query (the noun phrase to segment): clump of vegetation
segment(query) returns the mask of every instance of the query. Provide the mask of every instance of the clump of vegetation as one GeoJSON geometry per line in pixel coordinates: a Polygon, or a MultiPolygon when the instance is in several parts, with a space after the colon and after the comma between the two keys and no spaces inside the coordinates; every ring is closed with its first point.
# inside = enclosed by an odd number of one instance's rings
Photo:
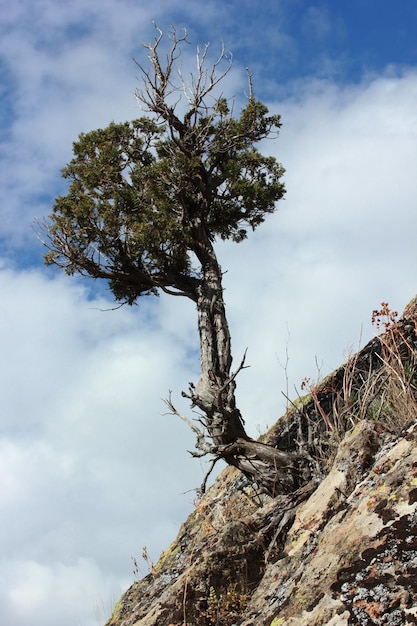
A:
{"type": "Polygon", "coordinates": [[[321,382],[313,383],[307,378],[302,383],[302,389],[308,392],[308,398],[299,404],[299,412],[302,416],[305,426],[300,438],[301,445],[326,464],[331,463],[340,442],[347,431],[363,420],[379,421],[389,432],[398,435],[417,419],[417,340],[415,315],[408,315],[407,310],[402,318],[398,320],[398,313],[390,308],[388,303],[382,301],[381,308],[372,311],[372,323],[377,333],[376,337],[366,346],[351,358],[340,368],[321,382]]]}
{"type": "Polygon", "coordinates": [[[201,612],[200,618],[202,618],[201,624],[205,622],[209,626],[232,626],[243,613],[250,596],[244,588],[244,581],[230,582],[228,586],[221,592],[216,591],[213,586],[210,587],[206,610],[201,612]]]}
{"type": "Polygon", "coordinates": [[[381,420],[392,432],[400,432],[414,421],[417,417],[417,347],[415,339],[415,320],[397,320],[398,313],[389,309],[388,303],[382,302],[380,310],[373,310],[372,321],[377,330],[383,329],[384,333],[379,336],[381,347],[381,357],[382,365],[380,375],[381,380],[378,391],[372,399],[367,408],[367,418],[381,420]]]}

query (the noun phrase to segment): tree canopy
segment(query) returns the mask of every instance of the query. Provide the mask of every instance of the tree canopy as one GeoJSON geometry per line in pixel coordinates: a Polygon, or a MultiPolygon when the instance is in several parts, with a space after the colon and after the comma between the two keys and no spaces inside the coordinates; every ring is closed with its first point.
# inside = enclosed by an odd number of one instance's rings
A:
{"type": "Polygon", "coordinates": [[[263,155],[256,146],[260,141],[276,133],[281,125],[280,115],[269,115],[267,107],[254,98],[249,75],[249,97],[238,117],[234,117],[232,108],[225,97],[214,95],[215,86],[227,75],[230,68],[225,50],[211,68],[205,68],[208,46],[198,55],[196,75],[190,78],[191,88],[187,85],[180,72],[174,72],[180,44],[187,40],[172,33],[172,47],[166,68],[162,69],[157,54],[163,33],[159,31],[155,43],[146,47],[150,52],[152,73],[143,69],[144,89],[135,92],[147,115],[127,123],[111,123],[108,127],[80,135],[73,147],[74,157],[61,173],[70,182],[67,194],[56,199],[47,229],[51,249],[46,258],[47,262],[57,264],[70,274],[77,273],[107,279],[117,300],[132,303],[141,295],[172,289],[195,299],[195,278],[201,278],[201,269],[194,261],[201,261],[201,240],[231,239],[237,243],[246,238],[248,229],[256,229],[276,208],[276,202],[284,195],[283,168],[273,157],[263,155]],[[226,62],[226,69],[220,73],[219,66],[226,62]],[[172,102],[172,94],[179,97],[172,102]]]}

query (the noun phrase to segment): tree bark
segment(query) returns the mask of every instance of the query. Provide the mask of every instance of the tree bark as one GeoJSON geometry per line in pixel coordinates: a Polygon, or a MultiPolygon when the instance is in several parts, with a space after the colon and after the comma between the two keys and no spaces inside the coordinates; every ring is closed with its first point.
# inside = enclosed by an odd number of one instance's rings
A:
{"type": "Polygon", "coordinates": [[[210,436],[215,446],[231,444],[238,438],[248,439],[240,412],[236,407],[235,396],[236,383],[231,372],[231,366],[232,362],[230,333],[226,317],[223,295],[221,271],[213,252],[212,257],[203,268],[203,277],[197,289],[198,296],[197,301],[198,323],[200,342],[200,358],[201,372],[193,401],[205,413],[210,436]]]}

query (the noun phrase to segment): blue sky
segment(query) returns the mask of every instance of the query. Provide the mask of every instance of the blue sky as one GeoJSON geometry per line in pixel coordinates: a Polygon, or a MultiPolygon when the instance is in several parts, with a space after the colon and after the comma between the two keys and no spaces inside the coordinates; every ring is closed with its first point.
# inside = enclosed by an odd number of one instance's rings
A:
{"type": "Polygon", "coordinates": [[[152,18],[166,31],[171,23],[188,29],[190,42],[183,63],[192,68],[196,46],[210,41],[214,53],[223,41],[235,61],[223,87],[226,96],[243,103],[246,86],[245,66],[251,68],[256,95],[283,118],[281,136],[263,147],[286,167],[287,196],[276,213],[242,245],[219,244],[235,360],[248,348],[248,368],[238,378],[238,401],[251,435],[256,436],[285,412],[284,391],[294,398],[304,377],[324,376],[372,336],[371,313],[384,300],[400,312],[415,293],[417,172],[417,4],[412,0],[355,0],[335,2],[297,0],[231,1],[35,0],[0,1],[0,208],[0,339],[2,347],[0,386],[0,623],[15,626],[94,626],[104,624],[117,598],[134,579],[131,556],[139,557],[145,544],[153,560],[168,546],[188,512],[207,466],[186,454],[195,442],[186,425],[165,414],[162,400],[170,389],[181,411],[189,411],[179,394],[198,374],[196,319],[192,305],[178,298],[147,299],[140,307],[106,312],[113,304],[107,290],[43,267],[41,246],[32,229],[35,218],[48,215],[55,196],[66,189],[59,171],[71,157],[71,146],[78,133],[141,115],[133,91],[140,85],[134,59],[144,61],[142,43],[153,40],[152,18]]]}

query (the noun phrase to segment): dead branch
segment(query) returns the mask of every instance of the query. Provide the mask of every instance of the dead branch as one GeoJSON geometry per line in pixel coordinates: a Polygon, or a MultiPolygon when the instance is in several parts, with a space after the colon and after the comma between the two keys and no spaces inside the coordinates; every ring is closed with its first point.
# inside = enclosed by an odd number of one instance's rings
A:
{"type": "Polygon", "coordinates": [[[253,74],[250,72],[248,67],[246,67],[246,74],[247,72],[249,90],[249,94],[248,98],[250,101],[254,99],[253,91],[252,76],[253,74]]]}
{"type": "Polygon", "coordinates": [[[246,348],[242,359],[236,371],[231,374],[231,375],[225,382],[219,390],[218,394],[221,394],[234,380],[242,369],[246,369],[250,367],[251,366],[244,366],[245,361],[247,352],[247,348],[246,348]]]}
{"type": "Polygon", "coordinates": [[[172,77],[173,67],[180,54],[179,49],[180,44],[187,41],[187,32],[184,28],[183,35],[178,35],[175,28],[171,26],[170,37],[172,44],[171,49],[167,54],[166,63],[163,70],[160,61],[159,47],[164,34],[154,21],[153,23],[157,33],[153,44],[143,44],[144,48],[148,50],[148,56],[151,66],[150,71],[134,60],[141,72],[143,84],[142,90],[138,89],[134,92],[137,99],[145,106],[145,110],[155,113],[183,136],[187,128],[195,126],[198,114],[203,111],[207,111],[209,107],[204,104],[205,99],[219,82],[227,75],[232,65],[232,55],[227,53],[223,43],[218,57],[210,67],[207,62],[207,57],[210,45],[206,44],[203,49],[197,47],[196,73],[191,73],[190,84],[186,81],[180,69],[177,70],[180,84],[176,84],[172,77]],[[188,103],[188,109],[182,121],[176,113],[176,109],[183,95],[188,103]],[[166,100],[175,93],[179,93],[178,99],[172,104],[168,105],[166,100]],[[227,60],[227,66],[225,70],[219,72],[219,67],[223,60],[227,60]]]}
{"type": "Polygon", "coordinates": [[[211,465],[209,469],[206,473],[202,483],[200,487],[200,493],[203,494],[205,493],[207,484],[207,481],[217,462],[223,457],[219,456],[211,460],[211,465]]]}
{"type": "Polygon", "coordinates": [[[172,402],[172,393],[170,389],[168,399],[164,399],[164,403],[168,406],[170,414],[174,415],[178,417],[186,423],[193,431],[196,434],[197,438],[196,448],[202,451],[203,455],[199,455],[195,453],[190,453],[194,456],[203,456],[213,452],[213,446],[207,441],[204,433],[197,427],[195,423],[186,416],[180,413],[175,407],[172,402]]]}

